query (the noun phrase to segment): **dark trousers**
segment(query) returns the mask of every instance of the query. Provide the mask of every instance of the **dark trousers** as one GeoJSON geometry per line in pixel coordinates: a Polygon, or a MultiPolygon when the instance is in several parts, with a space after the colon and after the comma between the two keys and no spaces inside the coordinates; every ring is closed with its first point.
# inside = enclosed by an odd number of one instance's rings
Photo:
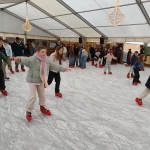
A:
{"type": "Polygon", "coordinates": [[[60,73],[58,71],[57,73],[55,72],[49,71],[48,81],[48,85],[50,85],[55,77],[55,84],[56,82],[55,87],[55,92],[58,93],[60,92],[59,88],[61,79],[60,77],[60,73]]]}
{"type": "Polygon", "coordinates": [[[92,63],[93,65],[94,63],[94,57],[91,57],[92,63]]]}
{"type": "Polygon", "coordinates": [[[79,58],[77,57],[75,57],[74,63],[74,67],[75,65],[78,66],[78,62],[79,58]]]}
{"type": "MultiPolygon", "coordinates": [[[[15,68],[19,69],[18,68],[18,66],[19,64],[15,62],[15,68]]],[[[21,65],[21,69],[22,68],[25,66],[21,65]]]]}
{"type": "Polygon", "coordinates": [[[106,64],[106,60],[107,59],[103,58],[103,66],[107,65],[106,64]]]}
{"type": "Polygon", "coordinates": [[[1,68],[0,71],[0,89],[5,90],[5,85],[4,74],[1,68]]]}
{"type": "Polygon", "coordinates": [[[139,70],[138,69],[134,69],[134,77],[133,82],[138,82],[140,77],[139,70]]]}

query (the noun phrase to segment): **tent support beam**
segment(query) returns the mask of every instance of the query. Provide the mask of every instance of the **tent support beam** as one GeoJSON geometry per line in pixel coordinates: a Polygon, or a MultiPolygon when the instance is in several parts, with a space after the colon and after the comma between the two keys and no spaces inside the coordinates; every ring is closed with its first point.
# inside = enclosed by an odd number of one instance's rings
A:
{"type": "MultiPolygon", "coordinates": [[[[58,39],[59,39],[59,37],[53,34],[46,30],[44,30],[38,26],[34,25],[36,24],[31,23],[32,26],[37,28],[50,35],[58,39]]],[[[26,20],[13,13],[7,10],[5,10],[3,11],[19,19],[20,21],[21,19],[24,23],[25,21],[26,20]]]]}
{"type": "Polygon", "coordinates": [[[107,36],[101,32],[95,27],[85,19],[79,14],[70,7],[64,2],[61,0],[57,0],[58,2],[70,11],[76,16],[89,26],[94,30],[105,38],[107,38],[107,36]]]}
{"type": "Polygon", "coordinates": [[[49,13],[47,12],[43,9],[38,6],[34,3],[30,1],[28,3],[34,7],[42,12],[51,18],[58,22],[64,26],[68,29],[69,29],[78,35],[83,38],[85,38],[85,36],[73,29],[69,26],[58,19],[53,16],[49,13]]]}
{"type": "Polygon", "coordinates": [[[145,8],[144,7],[144,6],[141,0],[136,0],[137,3],[139,7],[145,18],[148,24],[150,25],[150,18],[145,8]]]}

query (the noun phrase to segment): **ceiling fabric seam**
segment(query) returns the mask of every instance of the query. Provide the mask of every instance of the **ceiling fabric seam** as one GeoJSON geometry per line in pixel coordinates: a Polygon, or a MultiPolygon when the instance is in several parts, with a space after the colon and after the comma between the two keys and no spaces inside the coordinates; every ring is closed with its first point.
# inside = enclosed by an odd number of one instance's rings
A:
{"type": "Polygon", "coordinates": [[[57,18],[56,18],[52,15],[41,8],[34,3],[30,1],[28,3],[32,6],[38,9],[40,10],[38,11],[41,11],[43,13],[56,21],[67,28],[68,29],[69,29],[75,33],[79,36],[85,38],[85,36],[75,30],[74,30],[69,26],[61,21],[57,18]]]}
{"type": "Polygon", "coordinates": [[[56,0],[67,9],[70,11],[77,17],[90,27],[94,30],[99,34],[102,36],[104,36],[106,38],[108,37],[96,28],[89,22],[81,16],[79,15],[81,14],[79,14],[69,6],[63,1],[61,0],[56,0]]]}

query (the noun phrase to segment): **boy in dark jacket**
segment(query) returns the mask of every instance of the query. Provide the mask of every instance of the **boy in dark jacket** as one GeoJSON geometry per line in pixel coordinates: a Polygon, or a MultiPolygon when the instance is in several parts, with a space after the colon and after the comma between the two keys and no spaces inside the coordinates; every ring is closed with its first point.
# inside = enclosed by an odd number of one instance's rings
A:
{"type": "Polygon", "coordinates": [[[7,96],[8,94],[9,93],[5,90],[5,86],[4,75],[2,68],[2,59],[7,65],[8,63],[9,70],[11,66],[10,63],[5,55],[1,52],[0,53],[0,91],[2,94],[7,96]]]}
{"type": "Polygon", "coordinates": [[[131,72],[131,77],[134,78],[134,72],[133,67],[136,62],[138,58],[138,51],[135,51],[134,55],[131,57],[130,64],[130,66],[131,64],[130,69],[127,75],[127,78],[130,78],[130,74],[131,72]]]}
{"type": "MultiPolygon", "coordinates": [[[[25,51],[25,47],[23,43],[20,41],[19,37],[16,37],[16,41],[12,44],[12,50],[14,53],[14,57],[19,56],[23,56],[23,51],[25,51]]],[[[15,62],[15,68],[16,72],[19,72],[18,66],[19,64],[15,62]]],[[[23,64],[22,66],[21,64],[21,69],[24,73],[25,71],[23,64]]]]}

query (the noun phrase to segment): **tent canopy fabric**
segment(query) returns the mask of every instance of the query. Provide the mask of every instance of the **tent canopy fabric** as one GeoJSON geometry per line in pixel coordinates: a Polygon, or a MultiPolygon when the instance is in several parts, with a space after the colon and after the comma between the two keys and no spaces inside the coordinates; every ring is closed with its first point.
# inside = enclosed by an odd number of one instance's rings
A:
{"type": "MultiPolygon", "coordinates": [[[[55,0],[28,0],[27,3],[28,12],[28,16],[30,21],[33,26],[33,30],[26,34],[33,35],[37,35],[53,37],[60,38],[77,38],[81,37],[86,38],[99,38],[102,36],[108,38],[150,38],[150,0],[120,0],[120,6],[121,10],[126,16],[122,24],[116,27],[111,26],[108,21],[107,16],[114,8],[117,0],[55,0]]],[[[23,34],[22,25],[25,19],[26,15],[26,0],[0,0],[0,9],[1,7],[0,16],[1,21],[0,26],[0,32],[8,32],[12,33],[23,34]]]]}

